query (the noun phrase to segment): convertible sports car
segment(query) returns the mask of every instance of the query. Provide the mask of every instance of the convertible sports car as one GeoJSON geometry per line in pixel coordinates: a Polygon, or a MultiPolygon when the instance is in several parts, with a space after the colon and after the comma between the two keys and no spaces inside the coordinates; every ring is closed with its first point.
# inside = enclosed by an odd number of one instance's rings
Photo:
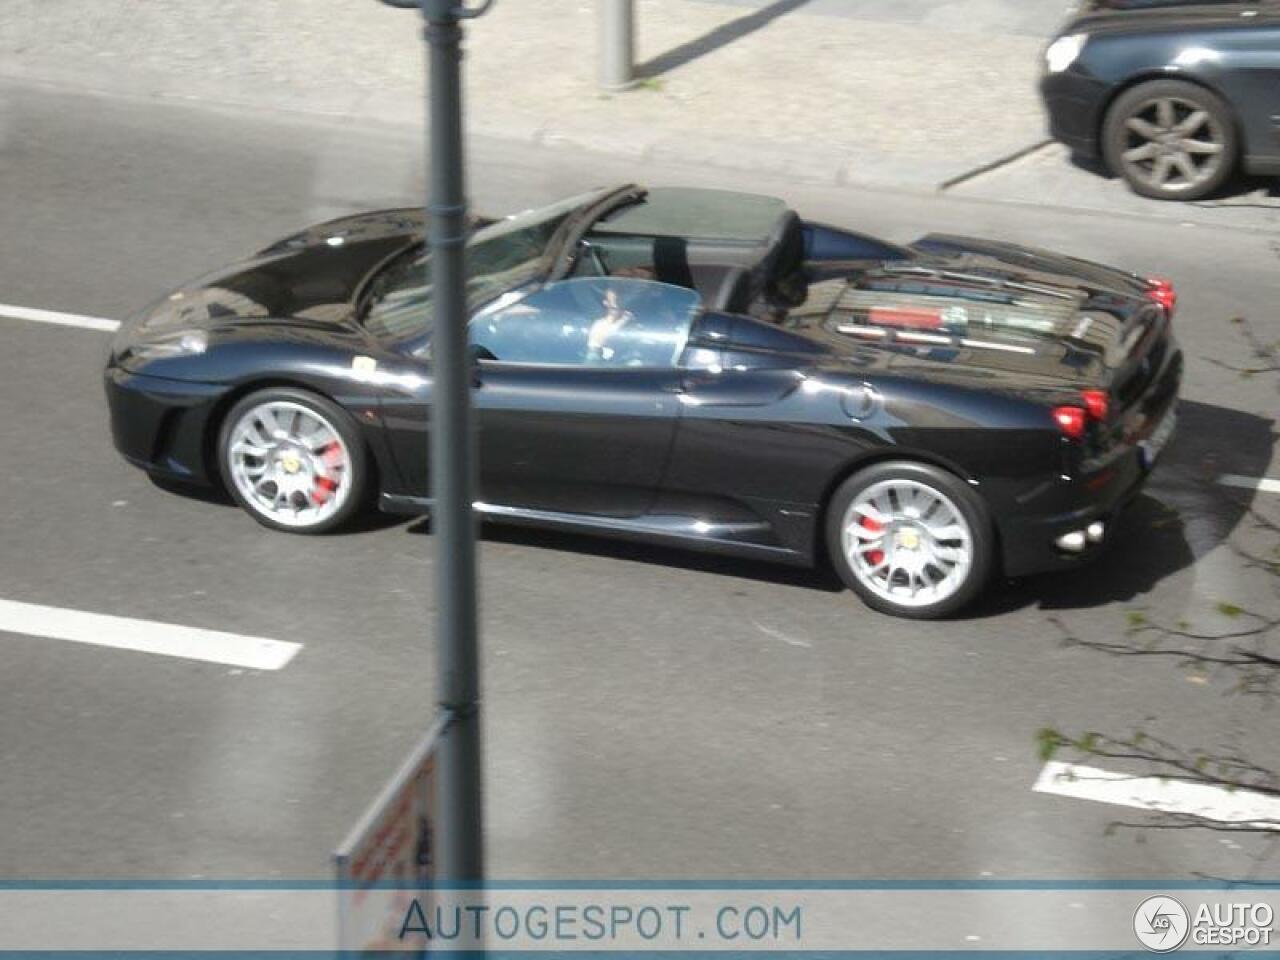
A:
{"type": "MultiPolygon", "coordinates": [[[[593,192],[499,221],[477,221],[468,248],[474,391],[481,469],[478,514],[489,518],[804,564],[829,560],[845,582],[879,611],[920,618],[951,614],[973,598],[997,568],[1012,576],[1073,566],[1100,550],[1122,505],[1140,488],[1173,427],[1183,359],[1172,334],[1173,286],[1093,263],[1005,243],[931,234],[907,248],[802,219],[777,199],[718,191],[624,187],[593,192]]],[[[122,325],[105,372],[115,444],[128,460],[162,479],[224,486],[248,513],[268,527],[313,534],[338,527],[375,496],[387,512],[428,512],[431,314],[421,213],[395,209],[314,226],[167,296],[122,325]]]]}

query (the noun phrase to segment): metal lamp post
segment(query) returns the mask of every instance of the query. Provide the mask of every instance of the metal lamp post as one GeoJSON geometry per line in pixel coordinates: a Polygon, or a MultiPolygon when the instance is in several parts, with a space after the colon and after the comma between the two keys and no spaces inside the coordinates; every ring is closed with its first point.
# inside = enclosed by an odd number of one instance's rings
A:
{"type": "Polygon", "coordinates": [[[445,882],[483,880],[482,813],[475,523],[472,511],[475,463],[470,404],[470,362],[468,357],[465,249],[467,233],[461,86],[462,32],[460,21],[485,14],[493,0],[469,7],[461,0],[381,0],[391,6],[422,10],[428,55],[429,152],[429,196],[426,209],[433,307],[430,466],[433,504],[432,523],[436,551],[436,632],[439,672],[437,699],[448,720],[438,752],[439,826],[436,837],[437,878],[445,882]]]}
{"type": "Polygon", "coordinates": [[[636,82],[634,65],[635,51],[635,25],[634,0],[597,0],[599,27],[599,68],[598,83],[606,91],[621,91],[633,87],[636,82]]]}

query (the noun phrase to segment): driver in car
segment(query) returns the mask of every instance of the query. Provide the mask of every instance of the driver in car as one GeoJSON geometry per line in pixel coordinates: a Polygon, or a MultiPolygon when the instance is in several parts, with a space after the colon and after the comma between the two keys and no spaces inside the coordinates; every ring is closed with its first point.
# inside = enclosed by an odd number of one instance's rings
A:
{"type": "MultiPolygon", "coordinates": [[[[625,327],[636,320],[634,312],[623,307],[617,289],[610,288],[605,290],[601,304],[604,313],[593,321],[588,330],[587,357],[588,363],[608,363],[615,362],[616,349],[608,343],[625,327]]],[[[646,267],[629,267],[616,270],[610,276],[614,278],[625,278],[647,280],[655,279],[655,271],[646,267]]]]}

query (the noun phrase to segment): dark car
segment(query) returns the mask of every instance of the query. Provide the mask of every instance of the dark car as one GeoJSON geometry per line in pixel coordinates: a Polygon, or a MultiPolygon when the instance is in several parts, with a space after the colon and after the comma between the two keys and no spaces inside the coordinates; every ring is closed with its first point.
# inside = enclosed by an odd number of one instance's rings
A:
{"type": "MultiPolygon", "coordinates": [[[[997,568],[1012,576],[1073,566],[1099,550],[1124,502],[1142,485],[1172,428],[1183,359],[1172,334],[1173,287],[1104,266],[1005,243],[932,235],[906,248],[802,219],[779,200],[734,192],[624,187],[589,194],[505,220],[478,223],[467,248],[480,468],[478,513],[489,518],[807,565],[828,556],[843,579],[877,609],[918,618],[948,614],[973,598],[997,568]]],[[[431,296],[420,214],[405,209],[354,217],[314,227],[162,299],[121,328],[105,373],[115,443],[127,459],[160,478],[223,485],[252,516],[269,527],[306,533],[335,529],[374,496],[387,512],[429,512],[427,437],[431,392],[431,296]]]]}
{"type": "Polygon", "coordinates": [[[1213,195],[1236,171],[1265,175],[1280,175],[1280,4],[1272,0],[1186,4],[1169,0],[1107,0],[1088,5],[1067,23],[1046,50],[1042,92],[1047,107],[1052,136],[1086,159],[1101,159],[1139,194],[1160,199],[1191,200],[1213,195]]]}

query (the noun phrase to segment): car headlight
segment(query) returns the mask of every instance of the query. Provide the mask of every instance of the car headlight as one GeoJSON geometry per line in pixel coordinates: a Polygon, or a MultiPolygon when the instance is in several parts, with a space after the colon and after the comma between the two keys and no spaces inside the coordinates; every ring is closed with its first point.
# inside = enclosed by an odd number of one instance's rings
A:
{"type": "Polygon", "coordinates": [[[1070,67],[1080,55],[1088,38],[1087,34],[1074,34],[1061,37],[1052,42],[1045,51],[1045,58],[1048,71],[1052,73],[1061,73],[1070,67]]]}
{"type": "Polygon", "coordinates": [[[208,346],[208,334],[203,330],[180,330],[174,332],[151,336],[135,341],[117,345],[116,356],[120,362],[125,363],[203,354],[208,346]]]}

